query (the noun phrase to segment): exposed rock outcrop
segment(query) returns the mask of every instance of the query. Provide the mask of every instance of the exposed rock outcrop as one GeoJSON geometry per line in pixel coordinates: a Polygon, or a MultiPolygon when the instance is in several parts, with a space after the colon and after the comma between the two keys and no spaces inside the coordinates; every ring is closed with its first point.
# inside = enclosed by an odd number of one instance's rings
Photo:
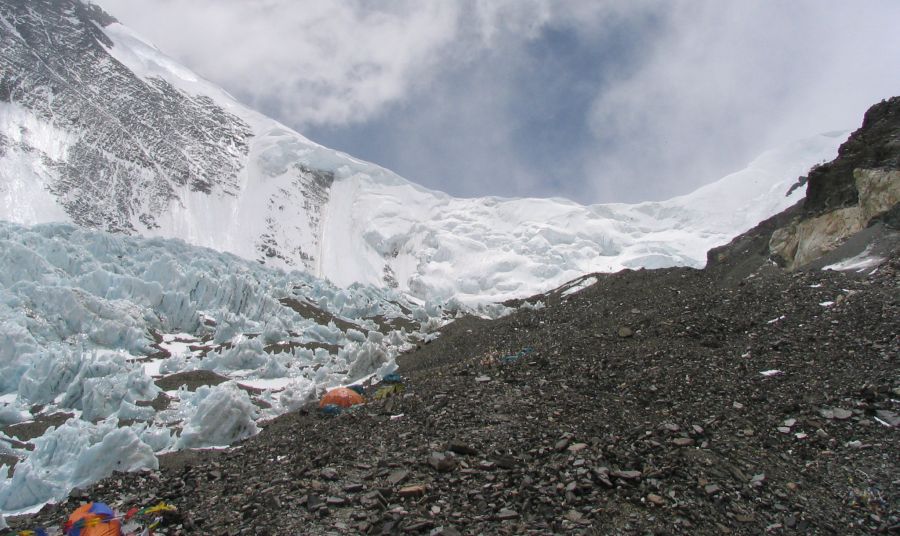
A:
{"type": "Polygon", "coordinates": [[[806,200],[803,206],[804,218],[812,217],[837,209],[857,205],[859,193],[854,173],[858,169],[872,169],[895,170],[900,169],[900,97],[893,97],[872,106],[866,113],[862,124],[841,147],[837,158],[830,162],[814,168],[809,172],[806,200]]]}
{"type": "Polygon", "coordinates": [[[807,219],[800,219],[773,232],[769,245],[772,254],[783,260],[788,270],[804,266],[837,247],[847,239],[866,227],[874,218],[887,212],[900,202],[900,170],[858,169],[853,170],[854,183],[857,194],[857,203],[851,206],[835,209],[807,219]]]}
{"type": "Polygon", "coordinates": [[[834,161],[812,168],[807,179],[807,195],[803,202],[761,223],[724,246],[710,250],[707,265],[720,271],[723,277],[742,278],[770,259],[791,270],[807,266],[838,248],[849,239],[875,223],[879,224],[878,231],[865,234],[866,243],[855,246],[854,251],[864,248],[888,235],[891,242],[900,234],[899,204],[900,200],[900,97],[894,97],[871,107],[865,116],[862,126],[841,146],[838,157],[834,161]]]}

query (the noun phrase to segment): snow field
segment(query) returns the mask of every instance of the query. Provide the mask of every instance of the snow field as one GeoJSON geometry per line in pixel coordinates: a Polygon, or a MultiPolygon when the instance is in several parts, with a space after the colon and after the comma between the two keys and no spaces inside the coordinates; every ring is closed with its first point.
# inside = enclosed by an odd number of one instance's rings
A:
{"type": "Polygon", "coordinates": [[[231,252],[248,259],[260,258],[256,245],[261,235],[272,236],[284,258],[263,259],[266,263],[283,268],[304,267],[342,287],[355,283],[378,286],[391,282],[401,291],[421,300],[456,300],[470,305],[504,301],[550,290],[585,273],[682,265],[703,267],[706,252],[802,199],[804,188],[787,191],[812,165],[833,159],[847,132],[818,135],[763,154],[745,168],[688,195],[661,202],[583,206],[563,199],[459,199],[418,186],[385,169],[316,144],[295,131],[240,104],[220,88],[195,75],[123,25],[114,24],[104,29],[114,44],[109,53],[145,79],[160,77],[190,95],[205,94],[249,124],[255,133],[242,175],[243,189],[239,196],[214,195],[194,200],[197,194],[179,193],[188,202],[172,207],[155,235],[184,238],[196,244],[231,252]],[[296,182],[298,166],[331,174],[335,178],[316,222],[305,212],[279,200],[300,195],[296,182]],[[300,259],[298,250],[314,260],[300,259]]]}

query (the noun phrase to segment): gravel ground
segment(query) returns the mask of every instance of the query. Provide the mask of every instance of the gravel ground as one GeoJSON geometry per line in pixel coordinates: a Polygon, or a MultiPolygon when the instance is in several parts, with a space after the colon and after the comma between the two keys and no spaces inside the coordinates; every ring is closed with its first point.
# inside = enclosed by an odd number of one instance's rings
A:
{"type": "Polygon", "coordinates": [[[439,339],[400,358],[404,391],[329,418],[311,408],[270,421],[260,434],[228,450],[183,452],[162,457],[160,471],[115,475],[30,518],[9,521],[15,528],[57,524],[88,497],[121,507],[167,501],[179,507],[162,534],[752,534],[851,534],[900,531],[897,423],[900,406],[898,256],[896,252],[874,275],[862,276],[818,270],[791,274],[765,263],[742,278],[728,277],[726,265],[707,270],[673,269],[598,275],[596,284],[574,294],[551,293],[541,297],[546,306],[493,321],[465,317],[446,327],[439,339]]]}

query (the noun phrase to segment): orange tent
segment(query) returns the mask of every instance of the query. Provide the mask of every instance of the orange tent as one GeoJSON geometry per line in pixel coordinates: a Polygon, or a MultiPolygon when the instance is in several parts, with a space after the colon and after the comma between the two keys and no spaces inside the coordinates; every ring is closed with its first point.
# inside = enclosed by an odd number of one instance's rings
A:
{"type": "Polygon", "coordinates": [[[92,502],[81,506],[70,515],[65,527],[65,536],[122,536],[120,520],[116,519],[113,511],[105,504],[92,502]]]}
{"type": "Polygon", "coordinates": [[[360,394],[353,390],[345,387],[339,387],[326,393],[321,400],[319,406],[324,407],[328,405],[336,405],[345,408],[358,404],[362,404],[366,401],[360,394]]]}

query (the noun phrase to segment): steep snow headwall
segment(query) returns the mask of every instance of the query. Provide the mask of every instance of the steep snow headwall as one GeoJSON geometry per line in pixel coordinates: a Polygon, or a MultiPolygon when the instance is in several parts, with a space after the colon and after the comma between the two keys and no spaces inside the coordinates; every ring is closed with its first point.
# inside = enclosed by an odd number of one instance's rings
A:
{"type": "Polygon", "coordinates": [[[304,164],[303,156],[317,147],[288,129],[241,106],[224,92],[183,68],[94,7],[88,8],[78,0],[0,1],[0,172],[0,218],[25,224],[62,221],[113,232],[183,238],[195,243],[284,267],[314,268],[318,247],[320,210],[328,195],[332,174],[304,164]]]}
{"type": "Polygon", "coordinates": [[[238,176],[248,149],[249,125],[204,95],[188,95],[160,78],[144,80],[109,55],[107,49],[114,44],[95,23],[94,13],[77,1],[43,0],[34,2],[0,1],[0,27],[3,33],[0,50],[0,100],[16,103],[53,127],[68,134],[66,152],[54,156],[47,153],[38,155],[54,172],[47,187],[72,220],[81,225],[122,232],[134,232],[157,228],[156,218],[185,191],[221,192],[226,195],[238,194],[238,176]]]}

